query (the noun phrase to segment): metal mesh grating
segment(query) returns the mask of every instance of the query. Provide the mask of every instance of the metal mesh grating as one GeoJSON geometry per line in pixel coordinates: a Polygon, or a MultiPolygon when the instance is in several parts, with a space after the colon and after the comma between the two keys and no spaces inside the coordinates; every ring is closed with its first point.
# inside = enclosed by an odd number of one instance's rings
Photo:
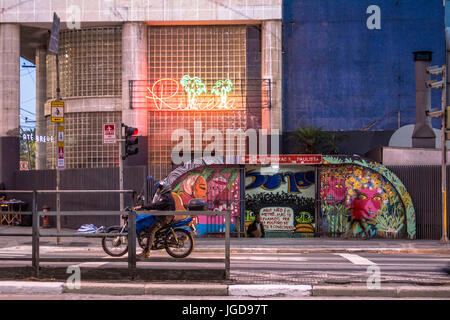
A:
{"type": "MultiPolygon", "coordinates": [[[[121,118],[121,112],[90,112],[86,113],[71,113],[65,114],[64,122],[62,125],[64,128],[65,168],[84,168],[107,167],[113,167],[118,166],[118,144],[103,144],[103,125],[107,123],[115,123],[116,132],[116,136],[119,136],[118,128],[120,128],[121,118]]],[[[56,166],[56,141],[47,144],[47,168],[54,169],[56,166]]],[[[47,132],[56,137],[57,126],[47,118],[47,132]]]]}
{"type": "MultiPolygon", "coordinates": [[[[121,96],[122,51],[121,42],[121,27],[99,27],[97,28],[66,30],[61,32],[59,47],[60,79],[61,95],[62,98],[72,97],[109,96],[121,96]]],[[[56,94],[56,60],[54,56],[48,56],[47,61],[47,98],[55,98],[56,94]]]]}
{"type": "MultiPolygon", "coordinates": [[[[200,78],[209,92],[218,80],[230,79],[234,83],[246,83],[241,80],[246,78],[246,26],[171,26],[169,27],[148,27],[148,78],[153,83],[159,79],[173,79],[178,82],[186,75],[200,78]]],[[[225,136],[226,129],[246,129],[246,85],[235,85],[233,89],[233,95],[239,102],[239,106],[233,110],[196,111],[156,110],[149,106],[149,166],[152,170],[151,174],[158,180],[172,171],[171,152],[176,143],[171,141],[171,133],[177,129],[187,129],[191,134],[191,151],[194,147],[194,121],[202,122],[202,132],[211,129],[217,129],[225,136]]],[[[245,150],[245,141],[237,143],[236,152],[245,150]]],[[[202,150],[204,150],[205,142],[201,140],[202,150]]],[[[176,105],[184,98],[172,103],[176,105]]],[[[180,95],[185,95],[184,91],[180,91],[180,95]]],[[[222,145],[226,146],[226,140],[222,145]]]]}

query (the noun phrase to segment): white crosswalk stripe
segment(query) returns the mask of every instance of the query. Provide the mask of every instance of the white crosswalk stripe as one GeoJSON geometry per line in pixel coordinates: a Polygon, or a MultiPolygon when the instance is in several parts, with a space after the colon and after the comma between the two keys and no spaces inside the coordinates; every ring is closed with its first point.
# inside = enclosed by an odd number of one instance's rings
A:
{"type": "Polygon", "coordinates": [[[359,265],[375,265],[377,264],[365,258],[355,254],[336,253],[336,255],[339,255],[344,258],[348,260],[354,264],[359,265]]]}

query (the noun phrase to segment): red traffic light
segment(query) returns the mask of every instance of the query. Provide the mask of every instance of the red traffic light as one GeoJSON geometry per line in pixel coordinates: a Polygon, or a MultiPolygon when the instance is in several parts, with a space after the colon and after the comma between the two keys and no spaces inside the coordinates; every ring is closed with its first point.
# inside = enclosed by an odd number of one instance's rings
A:
{"type": "Polygon", "coordinates": [[[130,136],[137,135],[138,133],[138,129],[136,128],[125,126],[125,134],[126,136],[130,136]]]}

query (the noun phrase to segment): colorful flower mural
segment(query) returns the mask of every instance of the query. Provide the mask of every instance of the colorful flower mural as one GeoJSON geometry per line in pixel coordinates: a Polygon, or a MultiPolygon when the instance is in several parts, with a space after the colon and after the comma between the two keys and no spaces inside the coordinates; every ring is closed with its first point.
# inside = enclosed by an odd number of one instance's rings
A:
{"type": "Polygon", "coordinates": [[[359,224],[351,224],[350,209],[355,198],[356,189],[361,193],[358,199],[361,203],[360,205],[368,212],[367,226],[370,238],[415,238],[415,215],[410,196],[401,182],[393,173],[380,164],[356,157],[324,157],[324,163],[320,175],[321,185],[320,189],[321,209],[321,219],[325,233],[339,236],[347,233],[352,226],[350,233],[357,237],[363,230],[359,224]]]}

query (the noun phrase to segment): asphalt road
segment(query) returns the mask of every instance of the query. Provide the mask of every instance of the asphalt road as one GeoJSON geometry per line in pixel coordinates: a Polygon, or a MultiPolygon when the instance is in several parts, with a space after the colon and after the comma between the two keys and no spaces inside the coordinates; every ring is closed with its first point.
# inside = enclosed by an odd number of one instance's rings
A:
{"type": "MultiPolygon", "coordinates": [[[[353,254],[345,253],[231,253],[231,279],[233,283],[240,284],[306,284],[310,285],[325,284],[360,284],[369,281],[376,283],[377,279],[382,283],[389,283],[435,285],[450,284],[450,276],[441,270],[450,264],[450,259],[449,255],[433,254],[392,254],[388,255],[364,253],[353,254]]],[[[60,247],[53,245],[41,245],[40,250],[41,259],[50,258],[58,259],[80,257],[97,260],[92,262],[80,262],[70,263],[46,262],[46,265],[75,265],[88,268],[103,268],[114,265],[121,265],[126,268],[127,262],[111,262],[110,257],[105,254],[100,246],[80,246],[60,247]]],[[[174,262],[169,262],[167,252],[153,252],[149,261],[136,263],[138,268],[178,268],[182,267],[203,268],[221,268],[224,264],[220,262],[198,262],[203,260],[208,261],[215,259],[219,260],[224,258],[222,253],[209,253],[195,252],[187,259],[178,260],[174,262]]],[[[26,244],[12,246],[4,245],[0,247],[0,266],[21,266],[30,265],[31,246],[26,244]],[[7,260],[11,258],[24,259],[20,261],[7,260]]]]}

